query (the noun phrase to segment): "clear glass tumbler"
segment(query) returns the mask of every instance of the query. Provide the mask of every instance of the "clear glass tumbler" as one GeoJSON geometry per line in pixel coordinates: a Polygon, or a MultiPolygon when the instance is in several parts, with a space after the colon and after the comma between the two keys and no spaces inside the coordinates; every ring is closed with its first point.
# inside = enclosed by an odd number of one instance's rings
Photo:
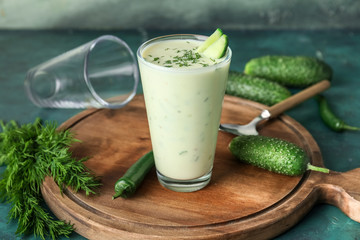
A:
{"type": "Polygon", "coordinates": [[[147,48],[155,44],[162,44],[166,45],[168,40],[195,41],[204,41],[208,37],[197,35],[171,35],[156,38],[143,43],[137,51],[137,55],[142,82],[147,114],[158,179],[163,186],[169,189],[180,192],[192,192],[203,188],[209,183],[211,176],[223,101],[232,53],[230,48],[227,49],[226,56],[219,62],[214,65],[192,68],[176,68],[158,65],[146,60],[143,55],[147,48]]]}
{"type": "Polygon", "coordinates": [[[123,41],[115,36],[105,35],[47,61],[29,70],[25,80],[25,89],[28,96],[33,103],[39,107],[58,108],[86,108],[90,107],[99,108],[120,108],[126,105],[135,96],[139,80],[139,76],[138,69],[135,57],[128,45],[123,41]]]}

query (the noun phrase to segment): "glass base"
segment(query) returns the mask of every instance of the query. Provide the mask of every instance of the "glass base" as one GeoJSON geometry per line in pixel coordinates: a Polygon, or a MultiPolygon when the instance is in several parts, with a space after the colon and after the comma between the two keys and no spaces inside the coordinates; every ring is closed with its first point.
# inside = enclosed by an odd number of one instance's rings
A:
{"type": "Polygon", "coordinates": [[[205,187],[210,181],[212,173],[212,171],[211,171],[204,175],[200,177],[195,179],[185,180],[172,179],[163,175],[158,171],[157,172],[156,170],[158,179],[161,185],[168,189],[178,192],[192,192],[197,191],[205,187]]]}

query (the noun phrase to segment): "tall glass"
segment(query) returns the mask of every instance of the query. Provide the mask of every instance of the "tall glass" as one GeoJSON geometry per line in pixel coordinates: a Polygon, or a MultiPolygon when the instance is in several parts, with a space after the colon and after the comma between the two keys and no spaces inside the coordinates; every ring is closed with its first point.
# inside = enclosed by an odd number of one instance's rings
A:
{"type": "Polygon", "coordinates": [[[58,108],[85,108],[89,107],[102,108],[120,108],[126,105],[135,96],[139,79],[139,75],[135,57],[128,45],[120,39],[114,36],[109,35],[105,35],[53,58],[29,70],[25,80],[25,89],[28,96],[33,103],[39,107],[58,108]]]}
{"type": "Polygon", "coordinates": [[[168,44],[170,40],[193,41],[205,41],[207,37],[198,35],[187,35],[171,35],[159,37],[148,41],[142,44],[137,51],[137,55],[143,88],[148,120],[158,179],[163,186],[169,189],[180,192],[191,192],[204,188],[209,182],[211,177],[223,100],[225,92],[232,52],[229,47],[224,58],[214,65],[191,68],[175,68],[167,66],[160,66],[146,60],[143,55],[145,49],[154,44],[168,44]]]}

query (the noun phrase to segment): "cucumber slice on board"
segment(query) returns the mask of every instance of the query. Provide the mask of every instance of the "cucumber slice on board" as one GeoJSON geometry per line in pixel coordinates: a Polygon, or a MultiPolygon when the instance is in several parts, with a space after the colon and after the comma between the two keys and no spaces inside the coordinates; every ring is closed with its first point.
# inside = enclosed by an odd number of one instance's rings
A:
{"type": "Polygon", "coordinates": [[[222,30],[219,28],[217,29],[216,29],[214,33],[209,36],[204,42],[202,45],[201,44],[197,50],[198,53],[202,53],[203,52],[212,44],[220,38],[223,34],[222,30]]]}
{"type": "Polygon", "coordinates": [[[213,59],[217,59],[222,57],[225,55],[228,45],[228,39],[227,35],[223,34],[221,37],[208,47],[206,49],[203,53],[205,56],[213,59]]]}

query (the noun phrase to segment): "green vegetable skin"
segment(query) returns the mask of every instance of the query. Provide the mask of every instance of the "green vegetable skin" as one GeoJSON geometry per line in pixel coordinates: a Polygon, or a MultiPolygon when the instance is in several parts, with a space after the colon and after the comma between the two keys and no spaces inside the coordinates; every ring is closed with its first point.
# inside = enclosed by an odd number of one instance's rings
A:
{"type": "Polygon", "coordinates": [[[309,158],[303,149],[294,144],[284,140],[263,136],[247,135],[249,136],[239,136],[234,138],[230,143],[229,148],[233,155],[241,161],[276,173],[292,176],[302,175],[307,170],[313,170],[328,173],[330,170],[323,168],[314,166],[309,163],[309,158]]]}
{"type": "Polygon", "coordinates": [[[200,53],[204,52],[207,48],[218,40],[223,34],[222,30],[219,28],[217,28],[204,42],[197,50],[198,53],[200,53]]]}
{"type": "Polygon", "coordinates": [[[330,81],[332,77],[332,70],[330,66],[324,62],[315,58],[303,56],[262,56],[264,57],[255,58],[246,63],[244,73],[254,76],[261,77],[277,82],[285,86],[294,87],[306,87],[325,79],[330,81]]]}
{"type": "Polygon", "coordinates": [[[140,185],[147,174],[152,168],[154,165],[154,160],[153,151],[150,151],[144,155],[133,164],[126,172],[116,183],[114,189],[115,187],[115,194],[112,199],[119,197],[127,198],[134,194],[137,189],[140,185]]]}
{"type": "Polygon", "coordinates": [[[319,94],[316,98],[318,102],[320,115],[324,123],[331,129],[337,132],[339,132],[345,130],[360,130],[360,128],[358,127],[351,126],[347,125],[344,121],[337,117],[331,109],[325,97],[319,94]]]}
{"type": "Polygon", "coordinates": [[[236,96],[255,101],[270,106],[282,101],[291,96],[290,91],[286,88],[277,83],[269,81],[265,79],[243,74],[239,72],[234,71],[230,71],[229,74],[226,91],[227,94],[236,96]]]}
{"type": "Polygon", "coordinates": [[[206,57],[214,59],[216,59],[220,58],[224,56],[227,50],[228,46],[228,39],[227,35],[223,34],[220,38],[206,49],[205,50],[203,53],[206,57]]]}
{"type": "Polygon", "coordinates": [[[223,34],[222,30],[219,28],[217,29],[216,29],[214,33],[210,36],[198,47],[197,52],[199,53],[203,53],[206,57],[214,59],[216,59],[220,58],[224,56],[227,50],[228,46],[228,39],[227,35],[223,34]]]}

